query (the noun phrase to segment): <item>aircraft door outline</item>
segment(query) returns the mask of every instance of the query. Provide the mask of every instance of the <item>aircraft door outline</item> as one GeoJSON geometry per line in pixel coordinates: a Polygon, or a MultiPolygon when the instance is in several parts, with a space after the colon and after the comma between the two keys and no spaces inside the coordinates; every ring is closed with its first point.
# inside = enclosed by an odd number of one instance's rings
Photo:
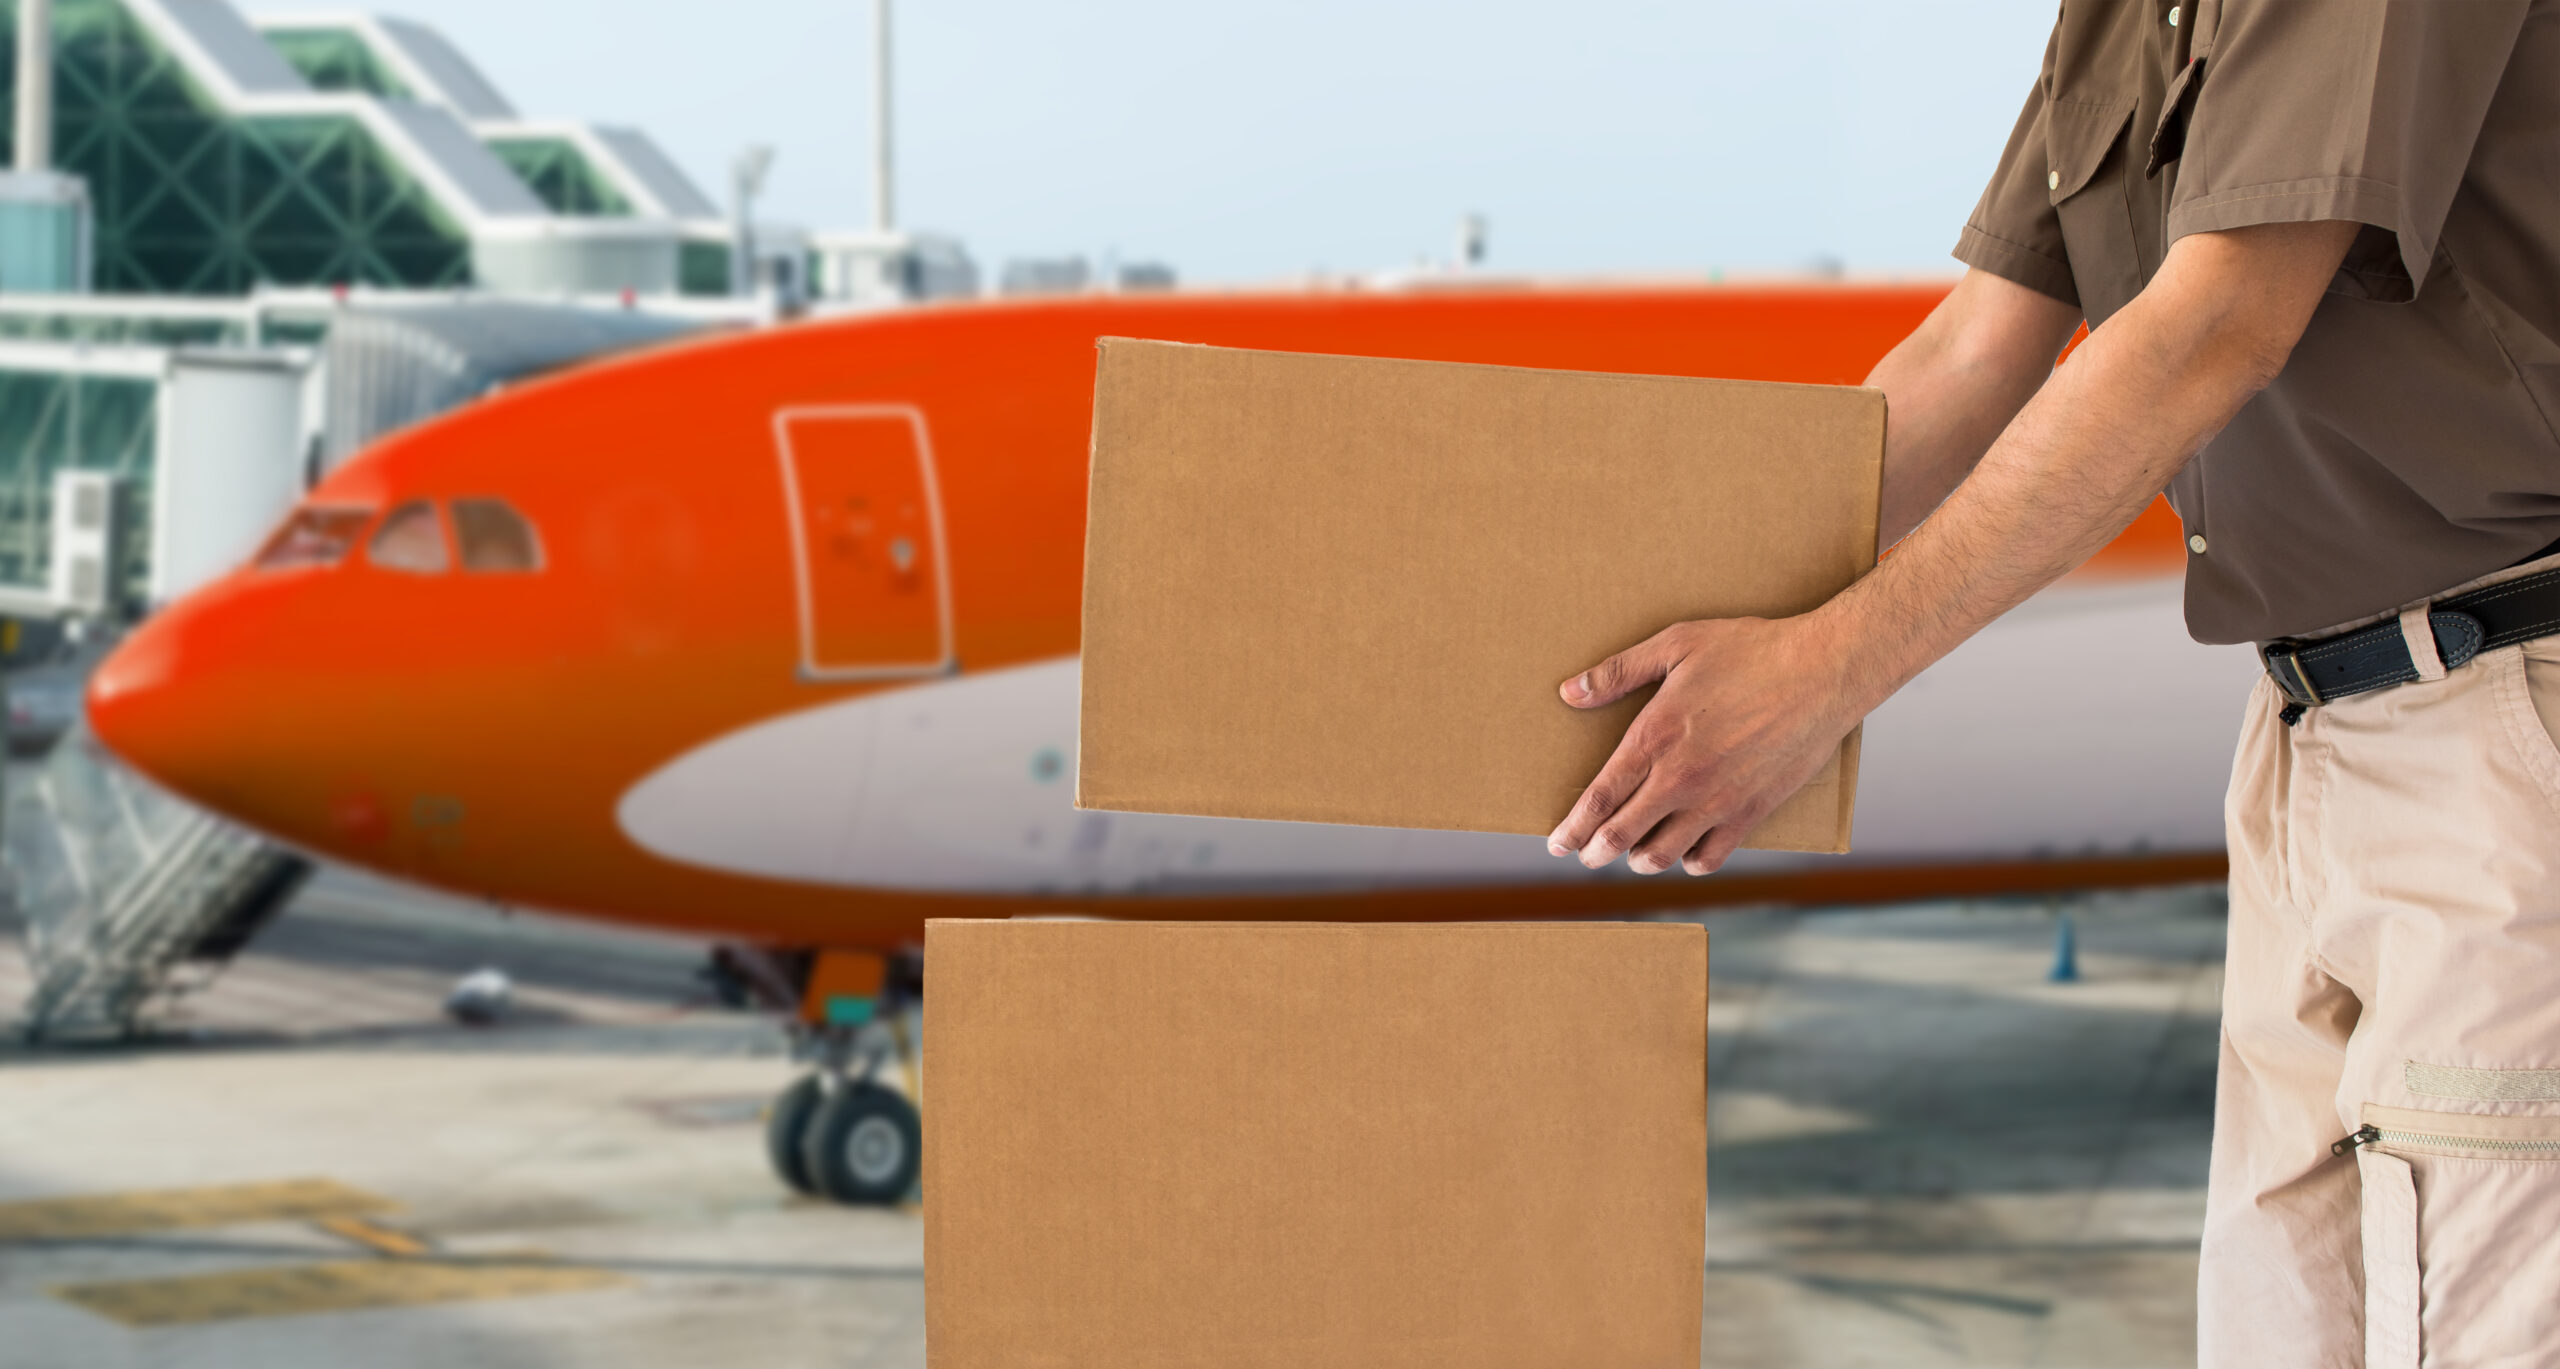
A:
{"type": "MultiPolygon", "coordinates": [[[[797,672],[805,682],[831,682],[944,675],[957,672],[947,539],[938,478],[926,418],[918,406],[899,402],[787,406],[775,409],[772,419],[792,548],[800,656],[797,672]],[[930,594],[932,649],[908,659],[847,659],[842,642],[829,642],[831,619],[840,618],[849,593],[859,597],[862,586],[841,566],[829,575],[813,542],[814,523],[842,513],[828,506],[842,494],[822,488],[828,476],[813,436],[832,428],[838,441],[858,428],[895,424],[911,442],[915,491],[920,500],[930,594]]],[[[893,576],[904,576],[912,564],[914,548],[908,538],[896,537],[888,544],[893,576]]],[[[874,460],[874,477],[893,489],[903,483],[895,454],[884,464],[874,460]]],[[[870,529],[839,539],[856,547],[870,529]]],[[[853,495],[849,501],[859,507],[868,496],[853,495]]]]}

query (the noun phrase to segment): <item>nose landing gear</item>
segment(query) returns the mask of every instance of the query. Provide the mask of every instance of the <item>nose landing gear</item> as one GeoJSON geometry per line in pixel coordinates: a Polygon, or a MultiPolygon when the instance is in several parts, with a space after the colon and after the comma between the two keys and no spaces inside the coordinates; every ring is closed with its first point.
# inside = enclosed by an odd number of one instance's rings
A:
{"type": "Polygon", "coordinates": [[[767,1114],[767,1153],[776,1174],[793,1190],[848,1205],[894,1206],[914,1193],[921,1171],[921,1116],[915,1103],[879,1078],[891,1054],[897,1054],[909,1085],[919,1078],[904,1029],[904,1008],[920,991],[921,973],[892,975],[879,956],[858,957],[868,964],[843,965],[858,958],[828,951],[813,964],[794,1031],[794,1055],[813,1060],[815,1067],[783,1091],[767,1114]]]}
{"type": "Polygon", "coordinates": [[[802,1137],[802,1165],[818,1192],[838,1203],[850,1205],[891,1205],[907,1199],[920,1177],[921,1129],[919,1112],[902,1094],[868,1081],[844,1083],[818,1107],[802,1137]]]}
{"type": "Polygon", "coordinates": [[[848,1205],[888,1206],[906,1200],[915,1190],[921,1170],[921,1119],[919,1109],[904,1094],[880,1082],[877,1075],[889,1052],[855,1042],[856,1032],[826,1031],[814,1034],[819,1066],[784,1090],[767,1114],[767,1153],[776,1174],[795,1191],[848,1205]]]}

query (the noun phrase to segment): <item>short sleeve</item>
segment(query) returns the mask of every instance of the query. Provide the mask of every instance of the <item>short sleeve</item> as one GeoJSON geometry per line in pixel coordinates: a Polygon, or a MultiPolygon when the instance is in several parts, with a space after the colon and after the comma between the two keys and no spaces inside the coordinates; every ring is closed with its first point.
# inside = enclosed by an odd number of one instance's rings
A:
{"type": "Polygon", "coordinates": [[[2383,250],[2352,253],[2349,268],[2375,298],[2406,300],[2420,288],[2486,115],[2507,68],[2531,0],[2224,0],[2211,33],[2168,212],[2168,238],[2272,223],[2361,221],[2388,236],[2383,250]]]}
{"type": "Polygon", "coordinates": [[[2049,43],[2045,71],[2033,87],[1993,175],[1952,253],[1961,261],[2076,307],[2080,306],[2058,218],[2045,183],[2047,92],[2053,49],[2049,43]]]}

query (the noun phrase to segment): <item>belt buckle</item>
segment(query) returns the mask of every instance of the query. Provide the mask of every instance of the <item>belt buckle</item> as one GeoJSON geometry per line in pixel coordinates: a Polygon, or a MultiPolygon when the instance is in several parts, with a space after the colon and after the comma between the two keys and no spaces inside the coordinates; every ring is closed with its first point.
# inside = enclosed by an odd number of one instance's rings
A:
{"type": "Polygon", "coordinates": [[[2291,703],[2306,706],[2316,706],[2325,702],[2300,661],[2300,651],[2309,644],[2291,640],[2280,640],[2261,647],[2262,664],[2269,676],[2291,703]]]}

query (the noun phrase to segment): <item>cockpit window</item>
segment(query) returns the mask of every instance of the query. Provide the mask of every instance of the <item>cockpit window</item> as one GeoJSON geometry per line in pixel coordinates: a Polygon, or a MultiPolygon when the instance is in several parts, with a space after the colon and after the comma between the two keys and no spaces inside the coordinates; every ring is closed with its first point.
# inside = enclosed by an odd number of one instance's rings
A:
{"type": "Polygon", "coordinates": [[[418,574],[442,574],[450,568],[451,557],[434,503],[421,500],[400,504],[387,515],[370,540],[366,556],[371,564],[385,569],[418,574]]]}
{"type": "Polygon", "coordinates": [[[451,502],[463,570],[471,572],[529,572],[541,569],[541,549],[533,527],[505,501],[492,498],[463,498],[451,502]]]}
{"type": "Polygon", "coordinates": [[[295,509],[256,556],[254,563],[259,569],[274,570],[306,566],[330,566],[342,561],[372,515],[372,509],[348,506],[306,505],[295,509]]]}

